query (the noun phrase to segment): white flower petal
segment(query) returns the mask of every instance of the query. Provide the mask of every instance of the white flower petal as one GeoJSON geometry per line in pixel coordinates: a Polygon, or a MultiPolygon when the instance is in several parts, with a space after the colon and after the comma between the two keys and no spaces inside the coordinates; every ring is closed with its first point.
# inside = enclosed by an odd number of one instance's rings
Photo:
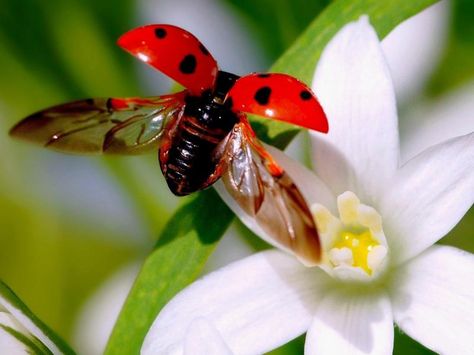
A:
{"type": "Polygon", "coordinates": [[[193,321],[188,328],[184,343],[184,355],[232,355],[232,353],[222,338],[220,334],[210,321],[202,317],[193,321]]]}
{"type": "Polygon", "coordinates": [[[307,268],[294,258],[276,250],[259,253],[231,264],[220,270],[210,274],[186,288],[168,303],[155,320],[146,337],[141,354],[160,354],[181,353],[186,330],[194,319],[204,317],[213,323],[230,349],[237,354],[261,353],[277,347],[305,332],[310,325],[324,282],[329,278],[320,268],[307,268]]]}
{"type": "MultiPolygon", "coordinates": [[[[22,334],[25,330],[6,312],[0,311],[0,349],[1,353],[11,355],[22,355],[26,354],[31,353],[31,348],[26,344],[22,341],[16,338],[12,333],[16,331],[22,334]]],[[[28,338],[25,334],[25,338],[28,339],[28,338]]]]}
{"type": "Polygon", "coordinates": [[[228,192],[221,180],[218,180],[213,186],[218,193],[221,198],[226,204],[235,214],[239,218],[243,224],[249,228],[253,233],[262,239],[269,244],[275,247],[290,253],[292,252],[288,249],[276,243],[259,225],[256,220],[245,212],[237,203],[228,192]]]}
{"type": "Polygon", "coordinates": [[[474,108],[474,81],[456,90],[441,98],[437,98],[435,102],[426,102],[412,110],[408,114],[400,123],[401,147],[401,157],[403,162],[407,161],[429,147],[455,137],[474,132],[474,120],[473,116],[474,108]]]}
{"type": "MultiPolygon", "coordinates": [[[[16,326],[11,328],[18,331],[30,339],[34,337],[36,342],[35,346],[40,346],[45,348],[54,354],[62,354],[64,350],[64,346],[56,336],[52,334],[50,330],[35,316],[31,312],[6,285],[0,281],[0,312],[5,312],[11,320],[16,326]]],[[[3,317],[3,321],[7,318],[3,317]]]]}
{"type": "MultiPolygon", "coordinates": [[[[264,146],[278,163],[290,176],[301,191],[309,206],[315,203],[319,203],[325,206],[332,212],[336,211],[335,197],[323,181],[310,170],[305,167],[300,163],[293,160],[283,152],[269,145],[264,146]]],[[[218,181],[214,186],[219,195],[245,225],[257,235],[268,243],[278,248],[291,252],[280,245],[276,244],[274,240],[257,224],[256,220],[243,211],[243,210],[233,199],[227,191],[222,182],[218,181]]]]}
{"type": "Polygon", "coordinates": [[[394,318],[396,322],[404,332],[425,346],[438,353],[445,354],[474,354],[474,255],[452,247],[440,246],[434,246],[403,266],[396,277],[391,297],[393,306],[394,318]]]}
{"type": "Polygon", "coordinates": [[[387,65],[377,35],[365,16],[358,21],[347,25],[327,44],[318,64],[313,83],[313,89],[320,101],[328,117],[329,125],[329,133],[325,135],[312,132],[313,154],[314,169],[337,196],[347,190],[354,191],[363,200],[372,205],[378,190],[385,187],[386,181],[397,171],[399,150],[398,141],[397,114],[394,90],[387,65]]]}
{"type": "Polygon", "coordinates": [[[365,295],[345,294],[341,292],[333,292],[325,297],[319,306],[314,320],[306,336],[305,354],[318,355],[347,354],[355,355],[360,354],[370,354],[383,355],[392,353],[394,332],[391,305],[388,297],[384,294],[365,295]]]}
{"type": "Polygon", "coordinates": [[[392,255],[392,261],[399,263],[420,253],[448,233],[458,222],[473,204],[474,200],[474,133],[464,136],[455,138],[426,150],[403,166],[389,185],[380,205],[380,211],[384,219],[384,228],[392,255]]]}
{"type": "Polygon", "coordinates": [[[289,156],[293,159],[297,161],[301,161],[301,162],[305,161],[308,156],[308,149],[310,141],[309,138],[309,134],[307,130],[301,130],[291,141],[288,146],[284,150],[285,154],[289,156]]]}

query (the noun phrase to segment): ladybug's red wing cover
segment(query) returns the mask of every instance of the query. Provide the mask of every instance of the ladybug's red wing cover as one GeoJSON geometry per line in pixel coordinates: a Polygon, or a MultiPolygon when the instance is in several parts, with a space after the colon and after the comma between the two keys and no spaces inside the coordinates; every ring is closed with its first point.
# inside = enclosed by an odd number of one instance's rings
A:
{"type": "Polygon", "coordinates": [[[218,70],[217,62],[199,40],[195,36],[183,29],[170,25],[160,24],[158,25],[149,25],[137,28],[130,31],[121,36],[118,41],[119,46],[146,63],[159,70],[185,87],[194,95],[198,95],[207,89],[212,89],[214,85],[218,70]]]}
{"type": "Polygon", "coordinates": [[[68,153],[87,154],[107,153],[112,154],[137,154],[158,148],[162,133],[169,122],[179,116],[183,109],[185,92],[176,93],[178,94],[144,98],[122,98],[94,99],[81,100],[52,107],[29,116],[21,121],[11,129],[10,135],[59,151],[68,153]]]}
{"type": "Polygon", "coordinates": [[[227,100],[231,99],[232,107],[235,110],[258,115],[283,121],[306,128],[319,131],[324,133],[328,132],[328,124],[326,116],[314,93],[306,85],[295,78],[285,74],[270,73],[268,74],[251,74],[238,79],[227,95],[227,100]]]}
{"type": "Polygon", "coordinates": [[[249,217],[254,218],[257,223],[274,243],[286,249],[291,251],[308,265],[313,265],[319,262],[321,250],[319,236],[312,215],[306,202],[299,190],[288,174],[275,163],[270,155],[258,141],[250,130],[248,124],[244,122],[236,125],[229,139],[224,158],[227,164],[227,169],[222,175],[222,179],[227,191],[231,197],[249,217]]]}

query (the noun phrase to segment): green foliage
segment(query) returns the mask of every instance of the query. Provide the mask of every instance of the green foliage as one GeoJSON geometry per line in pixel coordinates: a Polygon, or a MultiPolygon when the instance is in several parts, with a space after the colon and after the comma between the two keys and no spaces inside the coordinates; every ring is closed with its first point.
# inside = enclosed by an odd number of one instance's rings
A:
{"type": "Polygon", "coordinates": [[[395,327],[394,347],[393,354],[396,355],[432,355],[436,354],[436,353],[426,348],[412,339],[401,331],[398,327],[395,327]]]}

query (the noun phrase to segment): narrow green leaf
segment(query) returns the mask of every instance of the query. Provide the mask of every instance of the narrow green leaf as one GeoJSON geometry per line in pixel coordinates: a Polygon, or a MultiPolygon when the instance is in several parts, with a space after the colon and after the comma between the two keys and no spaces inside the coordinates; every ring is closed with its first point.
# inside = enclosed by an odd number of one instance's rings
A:
{"type": "MultiPolygon", "coordinates": [[[[73,350],[56,334],[45,324],[31,312],[31,311],[16,295],[7,285],[0,281],[0,310],[3,310],[13,316],[18,323],[29,332],[32,337],[29,339],[36,348],[44,350],[44,346],[54,354],[74,354],[73,350]]],[[[14,335],[19,339],[24,340],[20,333],[14,335]]],[[[45,353],[43,350],[41,353],[45,353]]]]}
{"type": "Polygon", "coordinates": [[[367,0],[339,0],[328,6],[276,63],[272,68],[272,71],[284,71],[299,78],[309,84],[312,78],[315,65],[325,45],[343,25],[351,21],[357,20],[361,15],[368,15],[371,23],[374,27],[381,38],[385,37],[391,30],[404,20],[416,14],[425,8],[437,2],[439,0],[423,0],[405,1],[389,0],[385,1],[367,0]]]}
{"type": "Polygon", "coordinates": [[[36,338],[31,339],[22,333],[10,327],[4,326],[5,325],[0,325],[1,330],[9,334],[25,347],[32,355],[52,355],[53,353],[36,338]]]}
{"type": "MultiPolygon", "coordinates": [[[[163,306],[181,289],[194,280],[201,270],[206,260],[233,218],[225,205],[213,191],[205,191],[189,204],[179,210],[169,223],[155,251],[147,258],[123,308],[108,344],[105,354],[138,354],[143,340],[150,325],[163,306]]],[[[271,70],[285,72],[296,76],[307,83],[311,81],[315,65],[325,45],[342,26],[364,14],[368,14],[372,23],[382,38],[399,23],[437,1],[434,0],[414,0],[409,2],[369,0],[352,1],[348,0],[340,0],[333,3],[320,15],[277,62],[271,70]]],[[[284,147],[298,131],[291,126],[268,120],[259,120],[253,122],[257,132],[263,140],[280,148],[284,147]]]]}

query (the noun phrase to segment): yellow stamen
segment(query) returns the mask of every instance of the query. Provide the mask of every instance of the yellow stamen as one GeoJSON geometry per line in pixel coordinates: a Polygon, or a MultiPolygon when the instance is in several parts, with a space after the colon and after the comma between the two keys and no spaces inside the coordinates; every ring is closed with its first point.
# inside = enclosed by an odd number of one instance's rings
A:
{"type": "Polygon", "coordinates": [[[335,217],[326,207],[320,204],[313,204],[311,210],[317,224],[323,251],[322,268],[332,275],[344,279],[351,278],[358,279],[366,277],[370,279],[379,275],[385,267],[388,253],[388,248],[382,226],[382,217],[373,207],[363,204],[353,192],[347,191],[337,197],[337,207],[339,214],[339,218],[335,217]]]}
{"type": "Polygon", "coordinates": [[[351,231],[341,231],[338,239],[332,247],[337,249],[348,248],[352,253],[352,266],[361,268],[365,271],[371,276],[372,270],[368,264],[368,258],[369,252],[373,250],[373,248],[381,244],[374,238],[369,230],[365,230],[359,233],[351,232],[351,231]]]}

